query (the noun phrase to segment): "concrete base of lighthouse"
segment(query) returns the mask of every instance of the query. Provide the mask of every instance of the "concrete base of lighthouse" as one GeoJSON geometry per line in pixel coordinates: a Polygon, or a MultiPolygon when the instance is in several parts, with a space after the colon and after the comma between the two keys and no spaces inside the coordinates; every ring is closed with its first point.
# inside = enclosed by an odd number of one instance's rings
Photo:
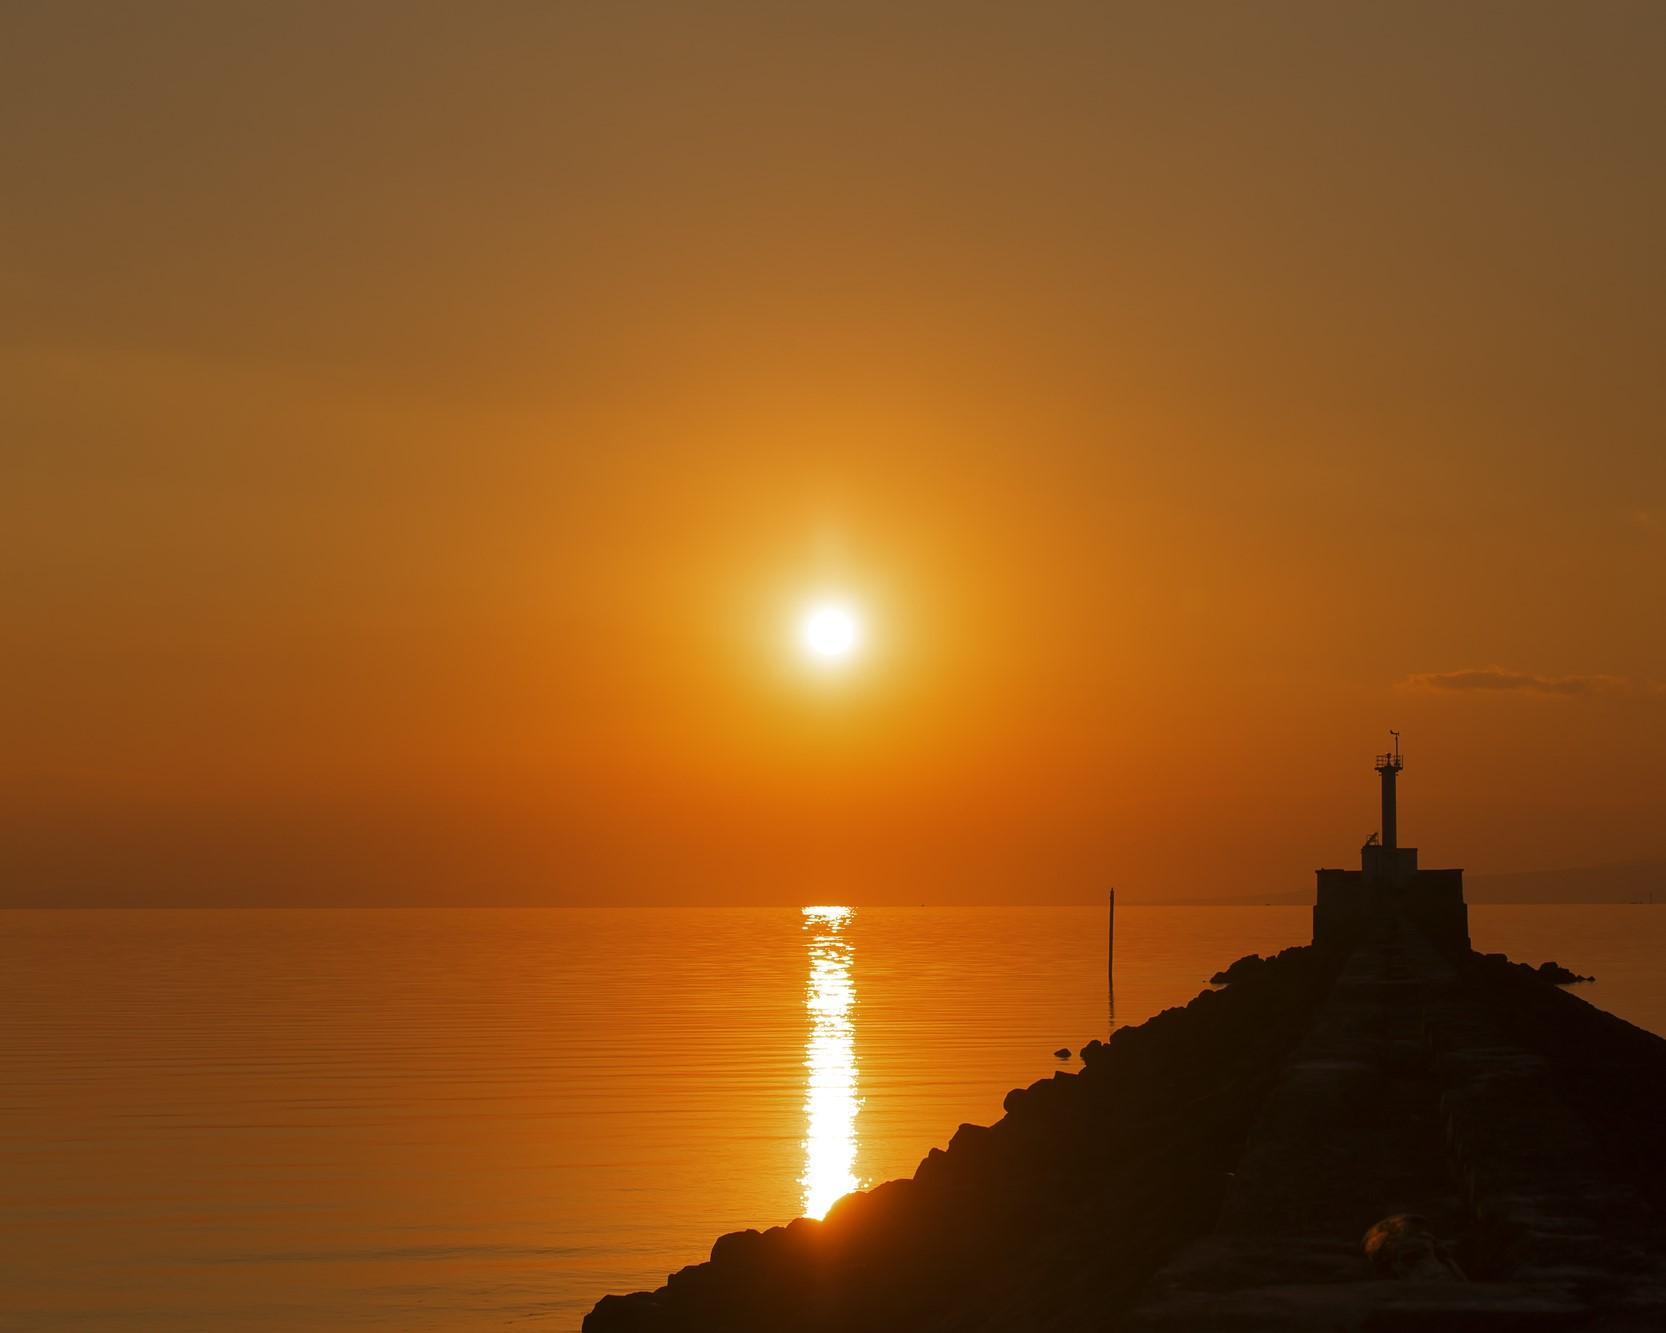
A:
{"type": "Polygon", "coordinates": [[[1415,848],[1386,849],[1371,847],[1366,852],[1387,852],[1392,859],[1387,866],[1370,866],[1370,857],[1360,870],[1322,868],[1316,871],[1317,894],[1313,912],[1313,937],[1316,944],[1343,944],[1356,940],[1372,922],[1392,916],[1402,916],[1445,953],[1466,952],[1470,947],[1466,902],[1463,895],[1462,869],[1417,869],[1415,848]]]}

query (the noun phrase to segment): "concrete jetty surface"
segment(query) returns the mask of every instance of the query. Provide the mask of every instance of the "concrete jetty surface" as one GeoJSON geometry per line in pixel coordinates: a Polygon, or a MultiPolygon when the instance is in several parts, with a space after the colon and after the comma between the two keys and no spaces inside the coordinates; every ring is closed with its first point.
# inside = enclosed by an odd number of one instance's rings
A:
{"type": "Polygon", "coordinates": [[[1659,1152],[1641,1174],[1625,1141],[1607,1137],[1619,1117],[1633,1133],[1659,1112],[1661,1043],[1546,986],[1499,959],[1445,957],[1405,921],[1390,919],[1351,950],[1333,988],[1289,1058],[1247,1138],[1215,1224],[1160,1268],[1126,1322],[1137,1330],[1666,1328],[1666,1254],[1661,1235],[1659,1152]],[[1360,1240],[1379,1220],[1410,1215],[1419,1222],[1391,1227],[1395,1235],[1367,1261],[1360,1240]],[[1575,1066],[1557,1064],[1570,1042],[1593,1043],[1575,1066]],[[1595,1078],[1588,1066],[1598,1047],[1617,1063],[1595,1078]],[[1632,1068],[1644,1081],[1628,1087],[1632,1068]]]}

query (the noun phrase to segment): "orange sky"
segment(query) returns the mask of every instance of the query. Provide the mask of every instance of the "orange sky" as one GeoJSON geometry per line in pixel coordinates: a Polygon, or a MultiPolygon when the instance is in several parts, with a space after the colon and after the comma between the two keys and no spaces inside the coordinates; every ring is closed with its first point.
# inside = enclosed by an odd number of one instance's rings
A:
{"type": "Polygon", "coordinates": [[[15,2],[0,12],[0,561],[1,902],[1095,901],[1109,883],[1133,899],[1256,898],[1305,890],[1315,864],[1348,864],[1376,820],[1371,754],[1405,731],[1402,834],[1430,863],[1500,871],[1666,856],[1666,361],[1666,8],[1644,4],[1052,4],[101,5],[15,2]],[[791,655],[792,616],[824,587],[865,605],[870,652],[834,678],[791,655]]]}

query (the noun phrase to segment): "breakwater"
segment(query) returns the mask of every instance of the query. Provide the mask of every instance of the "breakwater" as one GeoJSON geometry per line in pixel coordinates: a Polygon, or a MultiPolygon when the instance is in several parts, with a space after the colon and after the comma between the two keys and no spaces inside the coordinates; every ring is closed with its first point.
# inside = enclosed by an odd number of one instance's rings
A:
{"type": "Polygon", "coordinates": [[[1666,1313],[1666,1159],[1655,1124],[1666,1101],[1666,1042],[1599,1011],[1503,959],[1437,949],[1403,917],[1391,914],[1349,941],[1295,949],[1239,972],[1230,985],[1083,1049],[1083,1066],[1009,1093],[1000,1122],[962,1128],[913,1175],[843,1199],[824,1219],[720,1237],[708,1261],[674,1273],[660,1290],[603,1298],[585,1321],[586,1333],[868,1329],[1659,1328],[1666,1313]],[[1419,1222],[1368,1258],[1361,1241],[1375,1222],[1409,1215],[1419,1222]]]}

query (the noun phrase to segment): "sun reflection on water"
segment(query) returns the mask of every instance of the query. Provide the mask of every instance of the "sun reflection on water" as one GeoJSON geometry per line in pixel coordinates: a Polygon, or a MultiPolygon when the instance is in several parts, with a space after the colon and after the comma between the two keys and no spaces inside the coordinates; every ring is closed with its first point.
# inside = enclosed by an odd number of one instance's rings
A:
{"type": "Polygon", "coordinates": [[[857,1148],[856,1121],[859,1104],[852,1010],[856,996],[851,975],[852,948],[843,932],[855,913],[842,905],[804,907],[810,966],[805,999],[811,1022],[804,1062],[807,1072],[805,1109],[804,1170],[801,1179],[804,1216],[821,1218],[838,1198],[861,1186],[854,1172],[857,1148]]]}

